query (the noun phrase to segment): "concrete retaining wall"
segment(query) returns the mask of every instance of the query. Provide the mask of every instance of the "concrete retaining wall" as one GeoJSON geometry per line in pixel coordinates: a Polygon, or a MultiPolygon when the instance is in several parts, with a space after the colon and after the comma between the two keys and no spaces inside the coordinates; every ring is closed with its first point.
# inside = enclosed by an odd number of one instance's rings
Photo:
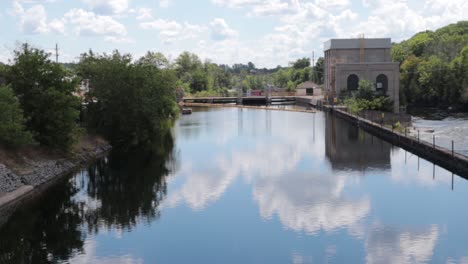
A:
{"type": "Polygon", "coordinates": [[[456,153],[452,153],[452,151],[438,146],[434,146],[431,144],[424,141],[421,141],[416,138],[410,137],[378,124],[351,114],[341,110],[335,109],[331,111],[341,118],[345,119],[371,133],[395,145],[403,148],[454,173],[468,180],[468,157],[456,153]]]}

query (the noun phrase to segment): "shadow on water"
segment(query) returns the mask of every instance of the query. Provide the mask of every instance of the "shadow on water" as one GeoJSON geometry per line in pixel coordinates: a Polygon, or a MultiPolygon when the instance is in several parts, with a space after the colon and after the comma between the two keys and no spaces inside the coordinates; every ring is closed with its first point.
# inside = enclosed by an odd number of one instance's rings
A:
{"type": "Polygon", "coordinates": [[[173,139],[171,134],[167,133],[157,141],[156,147],[137,150],[127,153],[112,152],[108,157],[97,161],[71,178],[63,180],[16,211],[0,229],[0,263],[54,263],[68,260],[71,256],[82,253],[87,234],[97,233],[102,229],[114,228],[124,230],[130,230],[138,223],[145,222],[149,223],[160,217],[158,206],[166,195],[167,187],[166,177],[170,171],[176,169],[176,165],[173,139]]]}

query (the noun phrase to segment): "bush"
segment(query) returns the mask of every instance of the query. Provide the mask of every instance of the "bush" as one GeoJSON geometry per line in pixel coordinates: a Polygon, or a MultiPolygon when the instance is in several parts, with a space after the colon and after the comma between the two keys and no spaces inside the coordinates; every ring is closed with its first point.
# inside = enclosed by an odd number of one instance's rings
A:
{"type": "Polygon", "coordinates": [[[392,101],[388,97],[384,96],[377,96],[374,91],[373,84],[369,81],[363,80],[359,82],[359,88],[357,92],[356,92],[350,97],[344,99],[344,104],[348,107],[349,111],[355,114],[365,110],[371,110],[392,111],[392,101]]]}
{"type": "Polygon", "coordinates": [[[15,96],[11,88],[3,86],[0,86],[0,144],[1,144],[7,147],[18,147],[29,144],[33,142],[32,138],[32,134],[26,130],[25,125],[26,120],[24,118],[22,109],[20,108],[20,104],[18,100],[15,96]]]}

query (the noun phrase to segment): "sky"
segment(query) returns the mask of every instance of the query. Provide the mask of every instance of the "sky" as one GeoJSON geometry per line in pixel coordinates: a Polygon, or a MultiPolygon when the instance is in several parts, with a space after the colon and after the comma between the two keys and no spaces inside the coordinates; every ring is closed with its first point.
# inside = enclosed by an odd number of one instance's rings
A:
{"type": "Polygon", "coordinates": [[[406,39],[420,31],[431,30],[462,20],[468,20],[468,1],[464,0],[312,0],[0,0],[0,61],[7,63],[12,57],[12,53],[20,43],[27,42],[38,48],[52,52],[57,42],[59,49],[59,62],[76,62],[80,54],[91,49],[95,52],[111,52],[116,49],[122,52],[132,54],[134,58],[142,57],[147,51],[162,52],[172,61],[183,51],[194,52],[203,59],[222,64],[246,63],[250,61],[260,68],[267,67],[286,66],[290,62],[302,57],[323,56],[323,43],[330,38],[354,38],[363,34],[367,37],[390,37],[394,43],[406,39]]]}

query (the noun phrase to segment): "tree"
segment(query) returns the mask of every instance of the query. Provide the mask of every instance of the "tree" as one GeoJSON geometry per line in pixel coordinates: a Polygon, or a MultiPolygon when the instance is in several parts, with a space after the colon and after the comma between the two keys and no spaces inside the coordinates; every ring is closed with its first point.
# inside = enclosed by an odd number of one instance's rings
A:
{"type": "Polygon", "coordinates": [[[79,99],[71,94],[76,88],[78,83],[78,79],[74,77],[60,65],[52,62],[49,58],[49,55],[42,50],[31,48],[28,44],[24,44],[15,52],[14,59],[14,64],[8,69],[7,80],[18,97],[25,116],[27,120],[26,125],[28,130],[33,131],[35,140],[44,145],[62,149],[68,149],[74,141],[73,134],[79,114],[79,99]]]}
{"type": "Polygon", "coordinates": [[[147,65],[153,66],[161,69],[170,67],[170,64],[168,59],[162,53],[158,52],[152,52],[148,51],[146,55],[140,58],[137,63],[147,65]]]}
{"type": "Polygon", "coordinates": [[[206,73],[201,69],[197,69],[193,72],[192,76],[192,80],[190,85],[191,89],[191,91],[196,92],[207,90],[208,86],[208,79],[206,73]]]}
{"type": "Polygon", "coordinates": [[[13,91],[10,87],[0,86],[0,120],[3,120],[0,123],[0,144],[4,146],[11,147],[17,147],[32,143],[32,134],[26,130],[26,119],[24,118],[22,109],[20,108],[20,104],[13,91]]]}
{"type": "Polygon", "coordinates": [[[254,70],[256,69],[255,65],[251,62],[248,62],[248,69],[249,71],[254,70]]]}
{"type": "Polygon", "coordinates": [[[82,77],[90,80],[91,92],[90,96],[96,99],[88,105],[89,117],[87,121],[88,126],[106,137],[116,148],[127,148],[150,144],[154,138],[169,126],[169,122],[177,113],[176,97],[175,92],[177,78],[175,72],[170,69],[160,69],[151,65],[132,63],[131,56],[114,51],[111,55],[97,55],[90,53],[82,54],[78,69],[82,77]]]}
{"type": "Polygon", "coordinates": [[[295,62],[293,64],[293,68],[296,69],[302,69],[310,66],[310,62],[309,58],[303,57],[305,58],[299,59],[295,62]]]}
{"type": "Polygon", "coordinates": [[[183,52],[183,53],[179,55],[175,62],[176,66],[176,70],[179,77],[185,73],[191,73],[197,69],[202,67],[202,63],[198,56],[195,54],[187,52],[183,52]]]}

